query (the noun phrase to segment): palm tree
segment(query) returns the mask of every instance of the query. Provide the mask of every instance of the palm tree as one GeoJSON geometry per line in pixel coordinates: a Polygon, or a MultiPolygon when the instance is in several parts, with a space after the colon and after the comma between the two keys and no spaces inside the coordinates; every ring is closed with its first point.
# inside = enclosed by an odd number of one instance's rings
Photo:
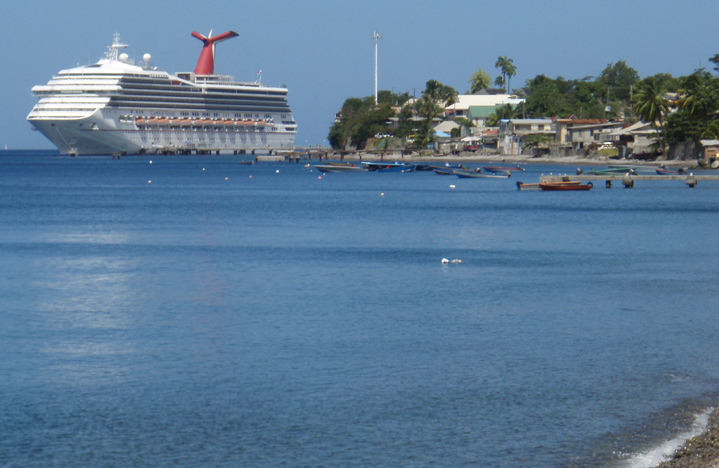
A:
{"type": "Polygon", "coordinates": [[[708,139],[719,140],[719,122],[715,121],[711,122],[701,135],[701,138],[708,139]]]}
{"type": "Polygon", "coordinates": [[[511,77],[516,75],[516,72],[517,68],[513,63],[512,59],[508,59],[504,72],[507,78],[507,92],[510,92],[511,88],[510,87],[511,77]]]}
{"type": "Polygon", "coordinates": [[[469,81],[471,84],[471,93],[473,94],[482,89],[487,88],[491,85],[492,81],[490,76],[485,70],[484,72],[480,67],[479,70],[473,73],[469,81]]]}
{"type": "Polygon", "coordinates": [[[649,77],[640,82],[636,93],[634,99],[636,106],[635,110],[638,116],[645,122],[651,122],[654,128],[661,126],[663,119],[668,114],[668,102],[664,96],[666,91],[655,77],[649,77]]]}
{"type": "Polygon", "coordinates": [[[694,73],[682,79],[679,91],[680,96],[678,103],[679,108],[688,112],[689,116],[693,118],[700,118],[701,109],[697,105],[698,95],[702,86],[702,80],[699,73],[694,73]]]}
{"type": "Polygon", "coordinates": [[[509,86],[511,77],[516,75],[517,68],[513,63],[512,59],[505,56],[499,56],[495,64],[495,68],[501,69],[502,78],[502,82],[507,84],[506,92],[509,92],[509,86]]]}

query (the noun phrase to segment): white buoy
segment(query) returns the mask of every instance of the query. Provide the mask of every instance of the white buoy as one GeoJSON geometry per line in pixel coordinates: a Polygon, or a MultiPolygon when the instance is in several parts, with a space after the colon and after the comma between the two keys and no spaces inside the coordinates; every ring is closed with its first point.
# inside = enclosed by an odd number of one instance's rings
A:
{"type": "Polygon", "coordinates": [[[455,188],[455,185],[450,185],[449,187],[453,189],[455,188]]]}
{"type": "Polygon", "coordinates": [[[151,180],[149,180],[148,183],[149,185],[151,182],[151,180]]]}
{"type": "Polygon", "coordinates": [[[152,164],[152,160],[151,161],[150,159],[149,164],[152,164]]]}
{"type": "Polygon", "coordinates": [[[277,170],[276,169],[276,173],[279,173],[281,171],[277,170]]]}

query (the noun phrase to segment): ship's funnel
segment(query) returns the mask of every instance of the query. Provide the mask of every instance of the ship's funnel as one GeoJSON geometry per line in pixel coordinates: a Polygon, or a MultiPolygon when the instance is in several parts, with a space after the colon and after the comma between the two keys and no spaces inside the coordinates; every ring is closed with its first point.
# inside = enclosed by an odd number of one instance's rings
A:
{"type": "Polygon", "coordinates": [[[238,36],[239,34],[233,31],[229,31],[214,37],[208,38],[194,31],[190,34],[203,42],[203,47],[194,72],[195,75],[214,75],[214,44],[238,36]]]}

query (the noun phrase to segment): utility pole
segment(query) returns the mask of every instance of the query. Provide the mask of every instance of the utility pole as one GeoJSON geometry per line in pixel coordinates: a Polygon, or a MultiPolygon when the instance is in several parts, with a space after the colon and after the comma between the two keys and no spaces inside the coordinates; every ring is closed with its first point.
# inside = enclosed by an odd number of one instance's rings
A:
{"type": "Polygon", "coordinates": [[[375,74],[374,89],[375,105],[379,104],[378,103],[378,91],[377,84],[378,68],[377,64],[378,64],[377,58],[378,54],[378,40],[382,38],[382,35],[375,32],[374,31],[373,36],[375,43],[375,74]]]}

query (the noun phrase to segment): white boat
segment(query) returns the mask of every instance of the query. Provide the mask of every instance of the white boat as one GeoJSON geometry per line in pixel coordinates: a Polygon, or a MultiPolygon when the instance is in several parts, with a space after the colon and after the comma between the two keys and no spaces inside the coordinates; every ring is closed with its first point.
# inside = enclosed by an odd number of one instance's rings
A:
{"type": "Polygon", "coordinates": [[[236,153],[245,153],[257,150],[270,151],[293,147],[297,128],[287,98],[288,90],[283,87],[268,87],[259,82],[236,82],[231,76],[214,73],[214,48],[217,43],[237,36],[236,32],[230,31],[214,37],[205,37],[193,31],[192,35],[204,43],[195,71],[171,74],[153,67],[148,53],[138,65],[118,50],[126,48],[117,33],[105,57],[94,64],[60,71],[45,85],[34,86],[31,91],[40,98],[26,119],[57,146],[61,153],[73,155],[101,154],[190,153],[206,153],[232,150],[236,153]]]}
{"type": "Polygon", "coordinates": [[[369,170],[363,167],[348,163],[335,163],[329,162],[322,165],[313,166],[322,172],[328,173],[349,172],[366,172],[369,170]]]}

